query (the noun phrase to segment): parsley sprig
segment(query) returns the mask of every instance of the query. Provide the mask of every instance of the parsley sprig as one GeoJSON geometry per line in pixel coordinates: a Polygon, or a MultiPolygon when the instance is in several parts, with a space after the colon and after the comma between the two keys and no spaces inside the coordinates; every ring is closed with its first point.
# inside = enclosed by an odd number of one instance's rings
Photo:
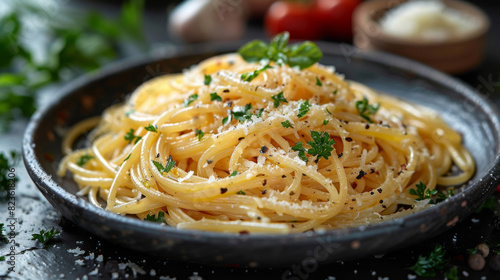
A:
{"type": "Polygon", "coordinates": [[[301,102],[300,104],[299,111],[299,115],[298,113],[297,117],[300,118],[304,116],[309,112],[310,108],[309,100],[304,101],[306,102],[301,102]]]}
{"type": "Polygon", "coordinates": [[[319,161],[321,157],[328,159],[331,155],[335,141],[331,139],[330,134],[324,131],[322,132],[315,131],[311,131],[311,135],[312,141],[308,141],[307,144],[309,144],[311,148],[307,149],[304,147],[302,142],[297,142],[292,148],[292,150],[300,152],[298,156],[304,161],[307,162],[308,160],[305,154],[305,152],[312,156],[316,156],[315,163],[319,161]]]}
{"type": "Polygon", "coordinates": [[[124,139],[129,142],[130,145],[135,139],[134,145],[135,144],[137,144],[142,138],[143,137],[134,135],[135,130],[131,128],[129,132],[124,136],[124,139]]]}
{"type": "Polygon", "coordinates": [[[264,110],[263,108],[259,109],[255,109],[254,113],[252,113],[253,109],[253,107],[251,103],[247,103],[244,107],[233,110],[230,113],[232,117],[229,116],[223,119],[223,124],[226,124],[230,122],[232,118],[233,118],[239,121],[239,122],[243,122],[246,120],[251,120],[252,116],[255,115],[258,117],[261,117],[262,113],[264,110]]]}
{"type": "Polygon", "coordinates": [[[448,264],[448,260],[445,258],[446,250],[444,250],[442,246],[437,245],[429,255],[425,256],[419,255],[417,262],[412,266],[407,269],[414,271],[418,276],[427,277],[431,277],[436,276],[438,272],[443,271],[448,264]]]}
{"type": "Polygon", "coordinates": [[[163,211],[159,211],[157,216],[156,218],[156,214],[150,215],[149,213],[144,220],[158,223],[163,223],[165,221],[164,218],[165,213],[163,211]]]}
{"type": "Polygon", "coordinates": [[[454,195],[454,193],[453,189],[449,190],[448,192],[448,196],[441,192],[440,192],[436,189],[431,190],[422,182],[420,182],[416,184],[416,189],[413,188],[409,190],[409,194],[414,195],[418,197],[414,200],[416,201],[420,201],[424,200],[429,199],[429,204],[436,204],[442,201],[443,201],[449,197],[454,195]]]}
{"type": "Polygon", "coordinates": [[[45,245],[46,244],[51,240],[56,237],[61,233],[53,228],[52,229],[48,231],[42,230],[41,229],[40,234],[32,234],[32,240],[37,240],[43,244],[45,245]]]}
{"type": "Polygon", "coordinates": [[[188,99],[184,100],[184,103],[183,103],[186,107],[190,105],[193,102],[198,99],[199,95],[198,97],[198,94],[193,94],[189,96],[188,99]]]}
{"type": "Polygon", "coordinates": [[[95,156],[90,156],[87,152],[86,154],[80,157],[76,163],[77,165],[81,167],[85,166],[87,162],[95,158],[93,157],[95,156]]]}
{"type": "Polygon", "coordinates": [[[8,243],[8,239],[6,235],[3,232],[7,230],[4,228],[4,224],[2,223],[0,223],[0,241],[6,243],[6,244],[8,243]]]}
{"type": "Polygon", "coordinates": [[[268,69],[273,68],[268,64],[267,64],[262,67],[254,71],[247,73],[245,73],[241,75],[241,79],[244,81],[249,82],[256,78],[259,74],[268,69]]]}
{"type": "Polygon", "coordinates": [[[277,35],[273,38],[270,44],[268,44],[260,40],[255,40],[248,43],[239,49],[238,53],[240,54],[245,61],[250,62],[266,61],[268,62],[273,61],[280,65],[286,64],[292,67],[297,66],[300,70],[307,68],[320,60],[323,55],[321,51],[315,43],[308,41],[291,45],[288,45],[289,37],[288,31],[277,35]]]}
{"type": "Polygon", "coordinates": [[[381,105],[377,103],[373,105],[374,104],[369,104],[367,97],[363,97],[363,100],[360,100],[356,101],[355,105],[357,110],[361,117],[362,117],[367,121],[370,123],[374,123],[373,122],[370,117],[370,115],[374,115],[378,110],[380,106],[381,105]]]}
{"type": "Polygon", "coordinates": [[[148,131],[156,133],[158,132],[157,127],[156,127],[151,124],[147,125],[149,126],[143,127],[148,131]]]}
{"type": "Polygon", "coordinates": [[[173,167],[174,167],[176,163],[177,162],[173,160],[172,155],[170,155],[167,160],[165,167],[159,162],[152,160],[153,163],[160,173],[161,175],[164,171],[166,173],[170,172],[173,167]]]}
{"type": "Polygon", "coordinates": [[[282,103],[288,103],[287,99],[283,96],[283,91],[281,91],[281,92],[277,94],[272,96],[271,98],[273,99],[274,103],[274,108],[278,108],[281,102],[282,103]]]}

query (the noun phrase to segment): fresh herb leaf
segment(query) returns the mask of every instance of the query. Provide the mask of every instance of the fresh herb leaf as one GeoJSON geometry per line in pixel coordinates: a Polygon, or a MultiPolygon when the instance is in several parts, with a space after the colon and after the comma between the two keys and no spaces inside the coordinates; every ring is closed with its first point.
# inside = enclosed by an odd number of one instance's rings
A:
{"type": "Polygon", "coordinates": [[[307,151],[310,155],[317,156],[315,162],[317,163],[321,157],[328,159],[331,155],[332,150],[333,152],[333,146],[336,142],[330,138],[330,134],[326,132],[311,131],[311,136],[314,141],[308,141],[308,144],[312,147],[307,151]]]}
{"type": "Polygon", "coordinates": [[[445,258],[446,251],[441,246],[437,245],[433,250],[427,257],[419,255],[417,262],[412,266],[407,269],[414,271],[418,276],[427,277],[432,277],[436,276],[438,272],[442,271],[447,266],[448,262],[445,258]]]}
{"type": "Polygon", "coordinates": [[[246,62],[271,61],[275,61],[278,65],[287,64],[292,67],[296,66],[302,70],[312,65],[320,60],[322,56],[322,52],[315,43],[308,41],[288,46],[289,35],[288,31],[277,35],[273,38],[270,44],[268,44],[260,40],[254,40],[241,47],[238,52],[246,62]]]}
{"type": "Polygon", "coordinates": [[[86,154],[80,157],[76,163],[77,165],[81,167],[85,166],[86,163],[91,160],[95,158],[94,157],[89,155],[87,152],[86,154]]]}
{"type": "Polygon", "coordinates": [[[325,107],[326,112],[330,115],[332,115],[332,114],[327,107],[326,109],[325,107]]]}
{"type": "Polygon", "coordinates": [[[281,123],[284,128],[293,128],[293,127],[290,122],[291,121],[287,120],[282,122],[281,123]]]}
{"type": "Polygon", "coordinates": [[[7,236],[3,232],[7,230],[4,228],[4,224],[2,223],[0,223],[0,241],[5,243],[8,244],[8,240],[7,236]]]}
{"type": "Polygon", "coordinates": [[[189,96],[188,99],[184,100],[184,104],[186,107],[193,102],[198,99],[198,94],[193,94],[189,96]]]}
{"type": "Polygon", "coordinates": [[[338,89],[336,89],[333,91],[333,95],[336,95],[338,93],[338,89]]]}
{"type": "Polygon", "coordinates": [[[230,113],[227,117],[223,118],[222,123],[224,125],[225,125],[231,122],[232,118],[230,113]]]}
{"type": "Polygon", "coordinates": [[[305,154],[306,150],[303,146],[303,143],[301,142],[297,142],[292,148],[293,151],[298,151],[299,153],[298,155],[300,159],[301,159],[306,162],[308,162],[308,160],[305,154]]]}
{"type": "Polygon", "coordinates": [[[278,108],[281,102],[282,103],[288,103],[287,99],[283,96],[283,91],[281,91],[281,92],[277,94],[272,96],[272,98],[274,101],[274,108],[278,108]]]}
{"type": "Polygon", "coordinates": [[[323,85],[319,78],[316,76],[316,85],[321,87],[323,85]]]}
{"type": "Polygon", "coordinates": [[[150,123],[147,127],[143,127],[148,131],[156,133],[158,132],[156,128],[156,127],[151,124],[150,123]]]}
{"type": "Polygon", "coordinates": [[[429,199],[434,195],[438,194],[438,190],[436,189],[431,190],[427,188],[427,186],[422,182],[420,182],[416,184],[416,189],[410,189],[409,192],[412,196],[413,195],[419,196],[414,200],[419,201],[429,199]]]}
{"type": "Polygon", "coordinates": [[[327,125],[329,122],[329,120],[323,120],[323,125],[327,125]]]}
{"type": "Polygon", "coordinates": [[[309,112],[310,108],[309,100],[305,100],[307,101],[301,103],[299,109],[299,114],[296,116],[300,118],[304,116],[309,112]]]}
{"type": "Polygon", "coordinates": [[[236,170],[232,172],[229,176],[229,177],[233,177],[237,175],[238,175],[238,170],[237,172],[236,170]]]}
{"type": "Polygon", "coordinates": [[[260,118],[264,110],[264,108],[259,108],[261,109],[256,109],[255,114],[258,118],[260,118]]]}
{"type": "Polygon", "coordinates": [[[129,132],[124,136],[124,139],[129,142],[130,145],[135,139],[134,145],[135,144],[136,144],[143,138],[140,136],[135,136],[134,134],[135,130],[131,128],[129,132]]]}
{"type": "Polygon", "coordinates": [[[195,135],[198,136],[199,141],[201,141],[201,140],[205,134],[204,132],[200,130],[196,130],[195,135]]]}
{"type": "Polygon", "coordinates": [[[159,211],[158,213],[158,217],[156,217],[156,214],[150,215],[149,213],[144,220],[158,223],[163,223],[165,221],[164,218],[165,213],[163,211],[159,211]]]}
{"type": "Polygon", "coordinates": [[[124,162],[128,160],[131,156],[131,152],[124,160],[124,162]]]}
{"type": "Polygon", "coordinates": [[[246,195],[246,193],[242,190],[238,191],[236,194],[242,195],[246,195]]]}
{"type": "Polygon", "coordinates": [[[369,115],[374,115],[378,110],[380,106],[377,102],[375,105],[371,105],[368,103],[368,99],[365,97],[363,97],[363,100],[360,100],[356,101],[356,108],[361,117],[362,117],[370,123],[374,122],[371,120],[369,115]]]}
{"type": "Polygon", "coordinates": [[[252,72],[242,74],[241,77],[242,80],[248,82],[252,81],[254,79],[261,73],[267,69],[272,68],[269,64],[267,64],[261,68],[258,69],[252,72]]]}
{"type": "Polygon", "coordinates": [[[251,103],[247,103],[242,109],[235,111],[231,111],[233,118],[241,122],[243,122],[246,120],[250,120],[252,117],[252,105],[251,103]]]}
{"type": "Polygon", "coordinates": [[[32,240],[37,240],[43,244],[47,244],[50,240],[54,238],[60,234],[61,233],[53,228],[52,229],[48,231],[42,230],[41,229],[40,234],[32,234],[32,240]]]}
{"type": "Polygon", "coordinates": [[[165,166],[165,167],[159,162],[152,160],[153,163],[158,170],[161,175],[163,172],[167,173],[171,171],[171,169],[175,166],[176,162],[177,161],[173,161],[172,155],[170,155],[165,166]]]}
{"type": "Polygon", "coordinates": [[[220,97],[217,93],[218,92],[212,92],[214,93],[210,93],[211,102],[212,101],[222,101],[221,95],[220,97]]]}
{"type": "Polygon", "coordinates": [[[0,261],[5,261],[5,256],[0,256],[0,261]]]}
{"type": "Polygon", "coordinates": [[[209,75],[204,75],[204,85],[210,85],[210,84],[212,81],[212,77],[209,75]]]}

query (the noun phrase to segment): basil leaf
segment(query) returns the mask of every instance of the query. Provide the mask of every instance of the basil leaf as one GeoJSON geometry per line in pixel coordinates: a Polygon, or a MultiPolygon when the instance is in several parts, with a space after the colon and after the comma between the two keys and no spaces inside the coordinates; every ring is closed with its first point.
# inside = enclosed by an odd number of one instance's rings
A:
{"type": "Polygon", "coordinates": [[[275,48],[278,51],[284,50],[286,47],[288,43],[289,39],[289,34],[288,32],[284,32],[282,33],[277,35],[273,38],[271,42],[271,46],[275,48]]]}
{"type": "Polygon", "coordinates": [[[256,62],[261,60],[267,58],[267,52],[269,48],[269,45],[264,42],[260,40],[254,40],[240,48],[238,52],[246,62],[256,62]]]}
{"type": "Polygon", "coordinates": [[[287,53],[288,61],[288,65],[292,67],[297,66],[302,70],[310,66],[319,61],[322,57],[322,53],[318,46],[312,42],[308,41],[299,44],[295,44],[291,46],[287,53]]]}

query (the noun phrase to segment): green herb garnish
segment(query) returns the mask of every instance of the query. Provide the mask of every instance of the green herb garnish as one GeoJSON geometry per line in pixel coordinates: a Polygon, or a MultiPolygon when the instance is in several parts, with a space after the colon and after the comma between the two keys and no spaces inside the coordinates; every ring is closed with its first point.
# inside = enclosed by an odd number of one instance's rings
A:
{"type": "Polygon", "coordinates": [[[217,92],[212,92],[214,93],[210,93],[211,102],[212,101],[222,101],[222,97],[217,94],[217,92]]]}
{"type": "Polygon", "coordinates": [[[61,233],[53,228],[52,229],[48,231],[42,230],[41,229],[40,234],[32,234],[32,240],[37,240],[43,244],[45,245],[46,244],[52,239],[60,234],[61,233]]]}
{"type": "Polygon", "coordinates": [[[163,172],[167,173],[175,166],[176,162],[177,161],[173,161],[172,156],[173,155],[170,155],[165,166],[165,167],[159,162],[152,160],[153,163],[158,170],[161,175],[163,172]]]}
{"type": "Polygon", "coordinates": [[[323,85],[319,78],[316,76],[316,85],[321,87],[323,85]]]}
{"type": "Polygon", "coordinates": [[[143,138],[140,136],[135,136],[134,134],[135,130],[131,128],[129,132],[124,136],[124,139],[129,142],[130,145],[135,139],[134,145],[135,144],[136,144],[143,138]]]}
{"type": "Polygon", "coordinates": [[[314,141],[308,141],[308,144],[312,147],[307,151],[310,155],[317,156],[315,162],[317,163],[321,157],[328,159],[331,154],[333,150],[333,146],[336,142],[330,138],[330,134],[326,132],[311,131],[311,136],[314,141]]]}
{"type": "Polygon", "coordinates": [[[300,118],[304,116],[309,112],[310,108],[309,100],[305,100],[307,101],[301,103],[299,109],[299,114],[296,116],[300,118]]]}
{"type": "Polygon", "coordinates": [[[8,239],[7,237],[3,232],[7,230],[4,228],[4,224],[2,223],[0,223],[0,241],[1,241],[7,244],[8,243],[8,239]]]}
{"type": "Polygon", "coordinates": [[[308,41],[288,46],[289,35],[288,31],[277,35],[273,38],[270,44],[268,44],[260,40],[255,40],[248,43],[239,49],[238,53],[240,54],[245,61],[249,62],[268,61],[268,62],[273,61],[280,65],[286,64],[292,67],[297,66],[302,70],[312,65],[320,60],[323,54],[315,43],[308,41]]]}
{"type": "Polygon", "coordinates": [[[158,132],[156,128],[156,127],[151,124],[150,123],[147,127],[143,127],[148,131],[156,133],[158,132]]]}
{"type": "Polygon", "coordinates": [[[18,181],[18,177],[14,178],[9,177],[9,173],[11,172],[11,169],[15,167],[19,162],[20,158],[20,154],[15,151],[10,151],[8,155],[3,154],[5,153],[0,153],[0,200],[5,200],[9,198],[10,194],[9,189],[12,184],[12,180],[18,181]]]}
{"type": "Polygon", "coordinates": [[[267,64],[261,68],[258,69],[252,72],[242,74],[241,77],[242,80],[248,82],[249,82],[256,78],[259,74],[267,69],[272,68],[269,64],[267,64]]]}
{"type": "Polygon", "coordinates": [[[434,195],[438,194],[438,190],[436,189],[431,190],[427,188],[427,186],[422,182],[420,182],[416,184],[416,189],[410,189],[409,192],[412,196],[413,195],[419,196],[414,200],[419,201],[429,199],[434,195]]]}
{"type": "Polygon", "coordinates": [[[303,143],[301,142],[297,142],[292,148],[293,151],[298,151],[299,153],[298,155],[300,159],[301,159],[306,162],[308,162],[308,160],[305,154],[306,150],[303,146],[303,143]]]}
{"type": "Polygon", "coordinates": [[[80,157],[76,163],[77,165],[81,167],[85,166],[86,163],[91,160],[94,159],[94,156],[90,156],[87,152],[86,154],[80,157]]]}
{"type": "Polygon", "coordinates": [[[323,125],[327,125],[329,122],[329,120],[323,120],[323,125]]]}
{"type": "Polygon", "coordinates": [[[282,122],[281,123],[284,128],[293,128],[293,127],[290,122],[291,121],[287,120],[282,122]]]}
{"type": "Polygon", "coordinates": [[[199,141],[201,141],[201,140],[205,134],[204,132],[200,130],[196,130],[195,135],[198,136],[199,141]]]}
{"type": "Polygon", "coordinates": [[[212,81],[212,77],[209,75],[204,75],[204,85],[210,85],[210,84],[212,81]]]}
{"type": "Polygon", "coordinates": [[[446,251],[441,246],[437,245],[430,254],[426,257],[419,255],[417,262],[412,266],[407,269],[414,271],[418,276],[427,277],[431,277],[436,276],[437,272],[442,271],[447,266],[448,262],[445,258],[446,251]]]}
{"type": "Polygon", "coordinates": [[[232,118],[230,113],[227,117],[223,118],[222,123],[224,125],[225,125],[231,122],[232,118]]]}
{"type": "Polygon", "coordinates": [[[128,160],[131,156],[131,152],[124,160],[124,162],[128,160]]]}
{"type": "Polygon", "coordinates": [[[246,193],[242,190],[238,191],[236,194],[242,195],[246,195],[246,193]]]}
{"type": "Polygon", "coordinates": [[[237,175],[238,175],[238,170],[237,172],[236,170],[232,172],[229,176],[229,177],[233,177],[237,175]]]}
{"type": "Polygon", "coordinates": [[[158,213],[158,217],[156,217],[156,214],[150,215],[149,213],[144,220],[158,223],[163,223],[164,221],[164,217],[165,213],[163,211],[159,211],[158,213]]]}
{"type": "MultiPolygon", "coordinates": [[[[251,103],[247,103],[242,109],[231,111],[233,118],[241,122],[243,122],[246,120],[251,120],[253,114],[252,113],[252,107],[251,103]]],[[[255,112],[257,117],[260,117],[263,111],[263,109],[257,109],[255,112]]]]}
{"type": "Polygon", "coordinates": [[[196,100],[198,99],[198,94],[193,94],[189,96],[188,99],[184,100],[184,103],[183,103],[186,107],[196,100]]]}
{"type": "Polygon", "coordinates": [[[458,270],[456,266],[452,266],[444,275],[445,279],[450,280],[458,280],[460,279],[458,275],[458,270]]]}
{"type": "Polygon", "coordinates": [[[485,202],[478,207],[475,212],[478,213],[482,212],[484,210],[494,211],[495,209],[495,198],[492,196],[491,196],[487,198],[485,202]]]}
{"type": "Polygon", "coordinates": [[[368,99],[365,97],[361,100],[356,101],[356,108],[361,117],[362,117],[370,123],[374,122],[370,119],[369,115],[374,115],[378,110],[380,106],[377,102],[375,105],[371,105],[368,103],[368,99]]]}
{"type": "Polygon", "coordinates": [[[278,108],[281,102],[284,103],[288,103],[287,99],[283,96],[283,91],[277,94],[278,95],[273,95],[272,98],[274,101],[274,108],[278,108]]]}

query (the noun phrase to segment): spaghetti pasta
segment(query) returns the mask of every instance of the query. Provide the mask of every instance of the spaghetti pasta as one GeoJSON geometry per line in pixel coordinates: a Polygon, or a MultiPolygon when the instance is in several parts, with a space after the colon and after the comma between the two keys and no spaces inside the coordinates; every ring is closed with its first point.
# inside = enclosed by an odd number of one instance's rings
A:
{"type": "Polygon", "coordinates": [[[211,58],[179,74],[166,75],[146,82],[133,93],[127,103],[109,108],[91,134],[91,146],[73,152],[72,143],[76,137],[95,123],[96,119],[77,125],[68,135],[62,150],[67,154],[60,166],[59,174],[64,177],[68,170],[89,200],[97,206],[121,215],[134,215],[141,219],[162,213],[166,224],[176,228],[239,233],[285,233],[355,226],[396,218],[429,206],[430,195],[417,202],[415,192],[418,184],[424,184],[428,195],[439,185],[448,188],[467,182],[474,172],[474,160],[462,145],[460,134],[454,131],[433,111],[376,92],[361,84],[344,80],[334,69],[317,63],[304,69],[272,62],[264,67],[257,62],[248,63],[235,53],[211,58]],[[460,171],[449,174],[454,165],[460,171]],[[85,155],[89,161],[78,162],[85,155]]]}

